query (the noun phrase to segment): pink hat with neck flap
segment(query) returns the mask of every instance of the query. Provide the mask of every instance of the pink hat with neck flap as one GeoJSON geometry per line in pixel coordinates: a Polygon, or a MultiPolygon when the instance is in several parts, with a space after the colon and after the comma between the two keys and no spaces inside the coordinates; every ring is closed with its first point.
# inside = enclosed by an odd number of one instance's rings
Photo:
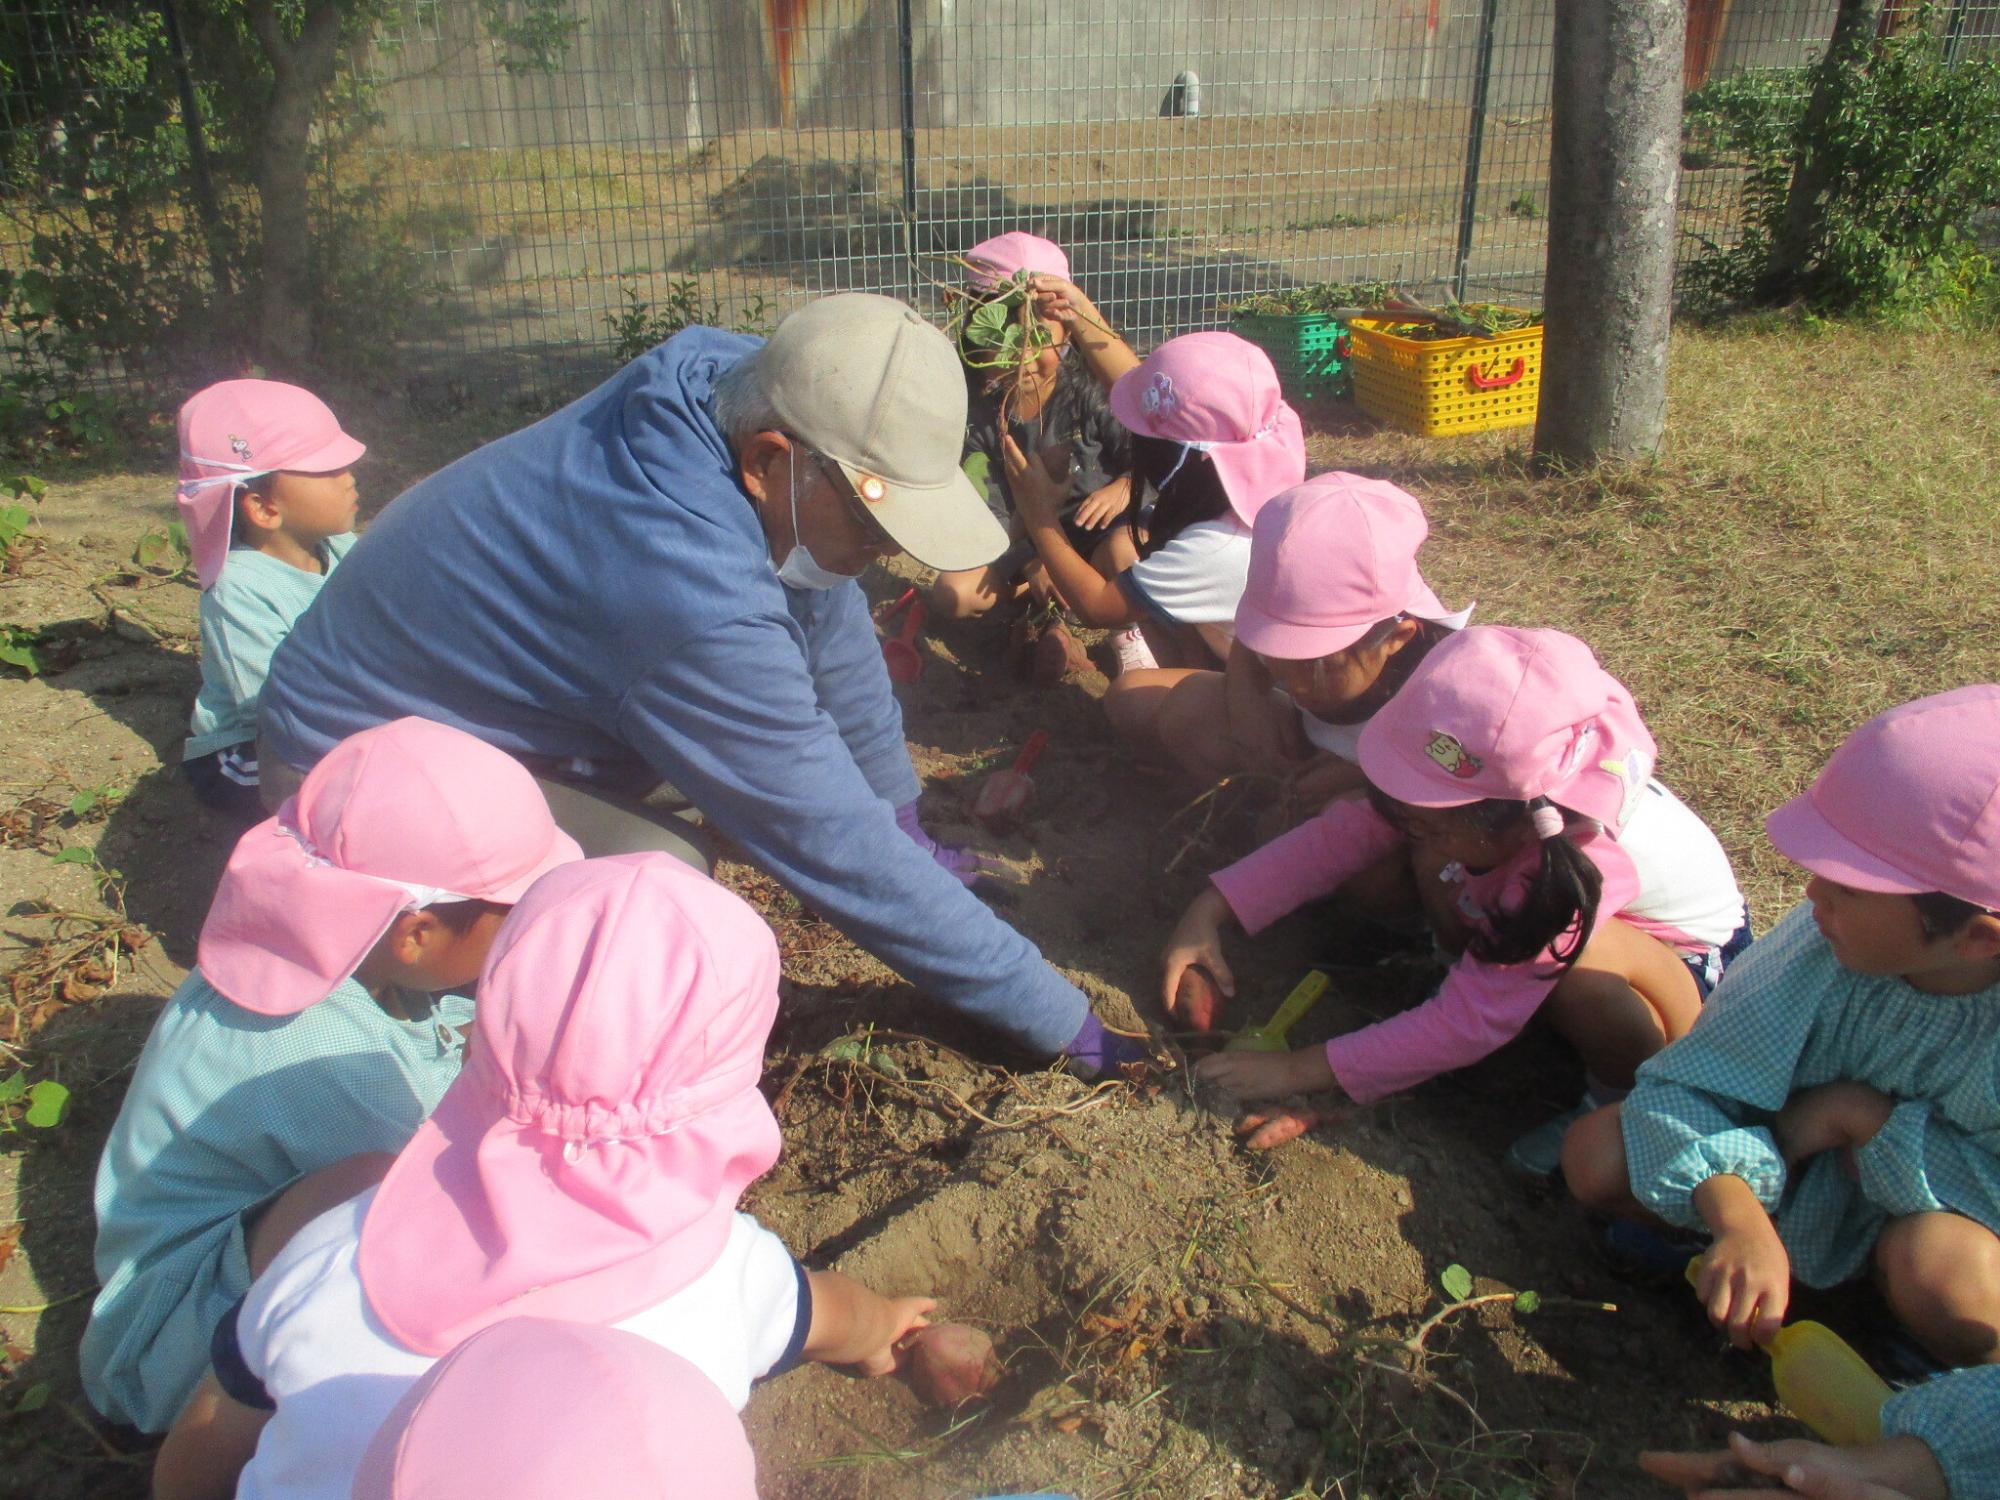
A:
{"type": "Polygon", "coordinates": [[[580,847],[556,826],[540,788],[519,761],[461,730],[408,716],[355,734],[330,750],[277,815],[243,834],[227,864],[198,941],[197,960],[203,977],[234,1004],[263,1015],[291,1015],[319,1002],[352,975],[400,914],[438,904],[474,899],[512,905],[543,872],[583,857],[580,847]]]}
{"type": "Polygon", "coordinates": [[[638,1335],[608,1327],[531,1317],[511,1318],[475,1334],[434,1364],[393,1408],[360,1460],[351,1500],[547,1500],[564,1495],[604,1500],[755,1500],[755,1461],[738,1415],[715,1385],[691,1362],[638,1335]]]}
{"type": "Polygon", "coordinates": [[[1540,796],[1618,831],[1652,775],[1657,749],[1625,687],[1602,669],[1587,645],[1564,632],[1480,625],[1466,629],[1435,647],[1402,687],[1365,725],[1358,744],[1358,763],[1372,785],[1397,801],[1420,807],[1453,807],[1493,798],[1530,801],[1540,796]]]}
{"type": "Polygon", "coordinates": [[[975,293],[989,292],[1023,272],[1053,275],[1068,280],[1070,276],[1070,264],[1064,251],[1052,241],[1026,232],[1014,231],[984,240],[966,252],[963,259],[971,264],[966,277],[968,287],[975,293]]]}
{"type": "Polygon", "coordinates": [[[1458,627],[1471,611],[1448,612],[1420,575],[1415,557],[1428,532],[1427,520],[1416,498],[1389,482],[1340,471],[1319,475],[1272,498],[1256,516],[1246,588],[1237,606],[1236,640],[1261,655],[1284,660],[1311,660],[1348,649],[1383,621],[1404,615],[1458,627]]]}
{"type": "Polygon", "coordinates": [[[176,498],[188,534],[191,557],[203,590],[219,581],[230,545],[238,485],[275,472],[334,473],[345,470],[365,454],[365,446],[344,432],[332,411],[317,397],[300,387],[270,380],[244,379],[221,382],[201,390],[183,404],[178,417],[180,464],[176,498]]]}
{"type": "Polygon", "coordinates": [[[478,1330],[518,1314],[615,1324],[693,1282],[720,1255],[741,1192],[777,1160],[780,1131],[758,1087],[765,1043],[777,1009],[778,949],[768,926],[741,898],[668,855],[644,853],[584,861],[551,873],[511,913],[487,959],[464,1069],[387,1173],[362,1226],[357,1265],[368,1302],[393,1338],[418,1353],[442,1354],[478,1330]]]}
{"type": "Polygon", "coordinates": [[[1990,910],[2000,908],[2000,685],[1976,684],[1898,706],[1869,719],[1838,747],[1808,792],[1769,814],[1765,827],[1774,845],[1789,858],[1831,881],[1869,892],[1908,894],[1939,892],[1990,910]]]}
{"type": "Polygon", "coordinates": [[[1248,527],[1269,499],[1305,479],[1306,459],[1302,426],[1296,412],[1284,401],[1274,366],[1264,351],[1231,332],[1185,334],[1161,345],[1113,385],[1109,402],[1112,412],[1130,432],[1184,445],[1184,450],[1204,452],[1216,469],[1233,512],[1248,527]]]}

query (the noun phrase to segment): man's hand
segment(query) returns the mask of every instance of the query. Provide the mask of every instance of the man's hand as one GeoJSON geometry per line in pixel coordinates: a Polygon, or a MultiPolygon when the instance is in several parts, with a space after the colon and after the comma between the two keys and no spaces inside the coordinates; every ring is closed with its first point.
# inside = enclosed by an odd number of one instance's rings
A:
{"type": "Polygon", "coordinates": [[[1049,457],[1055,450],[1028,458],[1010,434],[1002,433],[1001,440],[1003,471],[1010,496],[1025,523],[1031,528],[1058,526],[1061,506],[1068,493],[1067,474],[1060,480],[1051,473],[1049,457]]]}
{"type": "Polygon", "coordinates": [[[1081,503],[1074,514],[1075,523],[1088,530],[1102,530],[1124,515],[1128,508],[1131,495],[1131,479],[1129,475],[1118,477],[1094,492],[1081,503]]]}
{"type": "Polygon", "coordinates": [[[1192,902],[1170,935],[1162,953],[1163,972],[1162,993],[1163,1006],[1169,1015],[1179,1015],[1179,993],[1183,976],[1190,967],[1198,966],[1207,970],[1224,997],[1234,997],[1235,981],[1224,956],[1221,938],[1221,924],[1231,916],[1226,902],[1212,885],[1192,902]]]}
{"type": "Polygon", "coordinates": [[[1195,1073],[1200,1082],[1223,1090],[1241,1101],[1252,1102],[1326,1090],[1337,1086],[1323,1047],[1314,1046],[1285,1052],[1226,1051],[1208,1056],[1196,1064],[1195,1073]]]}
{"type": "Polygon", "coordinates": [[[1778,1114],[1771,1127],[1787,1163],[1792,1165],[1828,1150],[1851,1150],[1867,1143],[1879,1132],[1895,1108],[1895,1099],[1864,1083],[1842,1080],[1808,1089],[1793,1096],[1778,1114]]]}
{"type": "Polygon", "coordinates": [[[1915,1488],[1905,1489],[1882,1484],[1870,1470],[1884,1468],[1886,1443],[1848,1451],[1800,1439],[1757,1444],[1740,1433],[1731,1433],[1729,1450],[1698,1453],[1645,1452],[1638,1459],[1643,1470],[1666,1483],[1681,1488],[1691,1500],[1744,1500],[1778,1491],[1830,1500],[1929,1500],[1944,1496],[1941,1471],[1937,1473],[1938,1486],[1933,1489],[1922,1469],[1936,1466],[1919,1464],[1911,1476],[1915,1488]]]}

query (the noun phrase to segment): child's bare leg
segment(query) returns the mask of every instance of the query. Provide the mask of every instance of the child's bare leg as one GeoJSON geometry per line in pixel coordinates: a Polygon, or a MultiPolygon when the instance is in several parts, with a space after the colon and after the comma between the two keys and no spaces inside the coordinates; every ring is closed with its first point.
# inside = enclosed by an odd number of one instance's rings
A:
{"type": "Polygon", "coordinates": [[[1555,987],[1541,1014],[1578,1050],[1592,1079],[1616,1088],[1630,1088],[1637,1066],[1688,1031],[1700,1013],[1700,994],[1693,977],[1671,948],[1616,918],[1599,922],[1574,966],[1555,987]]]}
{"type": "Polygon", "coordinates": [[[945,619],[962,619],[980,616],[1015,596],[1017,588],[991,566],[975,569],[940,573],[931,585],[928,594],[928,608],[933,615],[945,619]]]}
{"type": "Polygon", "coordinates": [[[1179,685],[1203,675],[1220,677],[1213,673],[1199,673],[1182,667],[1123,671],[1109,684],[1103,699],[1104,709],[1114,730],[1135,749],[1180,757],[1164,734],[1163,713],[1179,685]]]}
{"type": "Polygon", "coordinates": [[[393,1153],[364,1153],[338,1161],[298,1179],[247,1222],[246,1255],[252,1279],[261,1274],[298,1230],[313,1219],[381,1182],[394,1160],[393,1153]]]}
{"type": "Polygon", "coordinates": [[[1952,1367],[2000,1362],[2000,1237],[1975,1221],[1950,1211],[1917,1213],[1891,1221],[1879,1237],[1874,1251],[1877,1278],[1896,1316],[1935,1358],[1952,1367]]]}
{"type": "Polygon", "coordinates": [[[1639,1217],[1642,1211],[1631,1191],[1621,1125],[1622,1104],[1613,1104],[1581,1116],[1569,1127],[1562,1144],[1562,1174],[1572,1194],[1586,1207],[1622,1217],[1639,1217]]]}
{"type": "Polygon", "coordinates": [[[1237,769],[1237,757],[1230,741],[1224,674],[1205,670],[1182,671],[1160,708],[1154,729],[1159,743],[1183,770],[1202,784],[1212,784],[1237,769]]]}

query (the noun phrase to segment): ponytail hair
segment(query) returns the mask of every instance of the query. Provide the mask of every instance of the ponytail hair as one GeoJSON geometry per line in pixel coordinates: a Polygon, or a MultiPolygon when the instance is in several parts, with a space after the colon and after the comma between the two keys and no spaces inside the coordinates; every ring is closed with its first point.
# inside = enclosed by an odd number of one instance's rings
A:
{"type": "MultiPolygon", "coordinates": [[[[1525,817],[1532,819],[1540,847],[1541,863],[1520,905],[1489,920],[1490,931],[1474,930],[1466,948],[1479,961],[1500,965],[1526,963],[1548,950],[1564,971],[1573,966],[1593,932],[1602,891],[1602,874],[1567,835],[1563,810],[1544,796],[1530,800],[1487,799],[1455,810],[1485,831],[1497,831],[1525,817]]],[[[1368,796],[1377,813],[1400,827],[1401,804],[1370,786],[1368,796]]]]}

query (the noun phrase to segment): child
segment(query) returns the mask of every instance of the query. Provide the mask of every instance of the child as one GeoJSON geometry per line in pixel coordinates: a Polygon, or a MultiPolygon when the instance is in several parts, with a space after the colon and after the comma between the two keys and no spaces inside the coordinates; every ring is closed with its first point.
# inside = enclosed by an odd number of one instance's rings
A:
{"type": "Polygon", "coordinates": [[[352,1492],[354,1500],[546,1500],[561,1495],[640,1500],[755,1500],[755,1460],[735,1411],[711,1381],[689,1362],[643,1337],[606,1326],[517,1316],[486,1327],[440,1360],[399,1400],[362,1455],[352,1492]]]}
{"type": "Polygon", "coordinates": [[[332,1172],[333,1192],[351,1181],[332,1166],[359,1153],[400,1149],[457,1073],[471,1001],[434,993],[462,989],[475,978],[504,912],[541,873],[581,854],[556,827],[530,774],[508,755],[456,730],[410,717],[360,733],[334,747],[278,816],[247,832],[232,854],[200,936],[197,967],[168,1003],[151,1033],[104,1151],[96,1182],[98,1294],[80,1351],[85,1391],[104,1415],[150,1432],[165,1431],[207,1367],[210,1332],[288,1231],[304,1221],[322,1168],[332,1172]]]}
{"type": "Polygon", "coordinates": [[[1050,240],[1016,231],[980,242],[964,256],[971,268],[965,297],[972,308],[993,299],[1025,272],[1039,325],[1052,341],[1025,365],[985,368],[961,333],[969,397],[965,449],[985,459],[987,503],[1016,542],[1002,557],[980,569],[940,572],[930,591],[930,608],[947,619],[978,616],[1020,593],[1036,551],[1023,535],[1003,473],[1002,433],[1068,476],[1061,517],[1073,546],[1091,552],[1106,541],[1106,528],[1125,510],[1130,491],[1130,435],[1109,413],[1104,392],[1139,361],[1129,346],[1106,326],[1096,309],[1071,280],[1067,255],[1050,240]]]}
{"type": "Polygon", "coordinates": [[[525,897],[505,926],[480,978],[478,1015],[466,1067],[380,1184],[305,1226],[217,1329],[214,1368],[163,1447],[154,1484],[161,1499],[230,1492],[239,1465],[241,1500],[348,1497],[359,1453],[401,1395],[443,1355],[480,1330],[521,1314],[619,1326],[688,1358],[740,1409],[753,1381],[805,1358],[885,1375],[898,1365],[897,1343],[934,1305],[928,1298],[885,1299],[835,1273],[806,1273],[773,1235],[735,1207],[741,1192],[777,1158],[779,1128],[758,1087],[764,1043],[777,1009],[778,952],[768,926],[738,897],[665,854],[645,853],[588,861],[550,874],[525,897]]]}
{"type": "Polygon", "coordinates": [[[1120,379],[1111,392],[1111,411],[1133,434],[1133,463],[1156,499],[1143,513],[1135,494],[1102,573],[1075,549],[1060,526],[1061,486],[1044,463],[1003,437],[1004,468],[1018,509],[1056,589],[1087,624],[1122,631],[1114,640],[1122,672],[1157,666],[1160,651],[1174,664],[1218,663],[1226,652],[1249,566],[1252,522],[1268,499],[1304,480],[1305,452],[1300,419],[1283,400],[1275,370],[1263,351],[1231,333],[1197,333],[1170,340],[1120,379]],[[1144,621],[1143,635],[1128,629],[1144,621]]]}
{"type": "MultiPolygon", "coordinates": [[[[1204,1059],[1199,1075],[1248,1101],[1330,1089],[1363,1104],[1490,1055],[1540,1013],[1581,1053],[1590,1093],[1600,1098],[1629,1087],[1637,1064],[1688,1030],[1725,961],[1748,940],[1742,898],[1714,834],[1651,776],[1655,746],[1624,687],[1602,670],[1585,644],[1557,631],[1472,627],[1443,642],[1363,728],[1358,748],[1369,796],[1333,802],[1319,816],[1217,874],[1184,916],[1165,950],[1168,1006],[1189,963],[1205,963],[1227,994],[1233,987],[1220,952],[1221,923],[1232,915],[1251,934],[1304,902],[1327,895],[1379,861],[1398,860],[1411,876],[1441,946],[1460,955],[1437,994],[1409,1011],[1308,1049],[1279,1054],[1227,1053],[1204,1059]]],[[[1558,1164],[1562,1126],[1551,1124],[1517,1140],[1508,1159],[1521,1172],[1549,1176],[1558,1164]]],[[[1310,1116],[1252,1119],[1253,1147],[1290,1138],[1310,1116]]]]}
{"type": "Polygon", "coordinates": [[[258,702],[272,656],[351,544],[358,503],[350,468],[367,449],[343,431],[327,405],[299,386],[246,378],[212,385],[189,399],[179,411],[180,475],[177,497],[202,593],[199,612],[202,676],[181,763],[197,795],[210,806],[251,818],[261,815],[255,747],[258,702]]]}
{"type": "Polygon", "coordinates": [[[1235,636],[1224,670],[1164,669],[1126,674],[1107,704],[1115,726],[1129,742],[1161,748],[1206,783],[1249,768],[1284,774],[1312,801],[1305,811],[1366,784],[1354,761],[1360,729],[1440,641],[1465,624],[1472,611],[1447,612],[1418,571],[1416,555],[1429,530],[1418,500],[1393,484],[1341,471],[1318,476],[1273,498],[1258,512],[1252,530],[1248,579],[1235,615],[1235,636]]]}
{"type": "Polygon", "coordinates": [[[1768,1341],[1786,1315],[1792,1279],[1826,1288],[1873,1268],[1894,1313],[1933,1357],[1951,1366],[2000,1361],[2000,922],[2000,685],[1977,685],[1907,704],[1870,719],[1836,751],[1810,790],[1766,819],[1772,844],[1811,873],[1806,898],[1747,954],[1694,1033],[1647,1064],[1625,1106],[1581,1120],[1564,1146],[1564,1173],[1585,1203],[1713,1233],[1698,1280],[1711,1319],[1740,1346],[1768,1341]]]}
{"type": "Polygon", "coordinates": [[[1761,1444],[1733,1433],[1729,1452],[1641,1454],[1641,1467],[1698,1500],[1771,1493],[1774,1489],[1832,1500],[1976,1500],[2000,1493],[2000,1367],[1987,1366],[1940,1377],[1893,1394],[1882,1408],[1880,1441],[1840,1449],[1798,1439],[1761,1444]]]}

